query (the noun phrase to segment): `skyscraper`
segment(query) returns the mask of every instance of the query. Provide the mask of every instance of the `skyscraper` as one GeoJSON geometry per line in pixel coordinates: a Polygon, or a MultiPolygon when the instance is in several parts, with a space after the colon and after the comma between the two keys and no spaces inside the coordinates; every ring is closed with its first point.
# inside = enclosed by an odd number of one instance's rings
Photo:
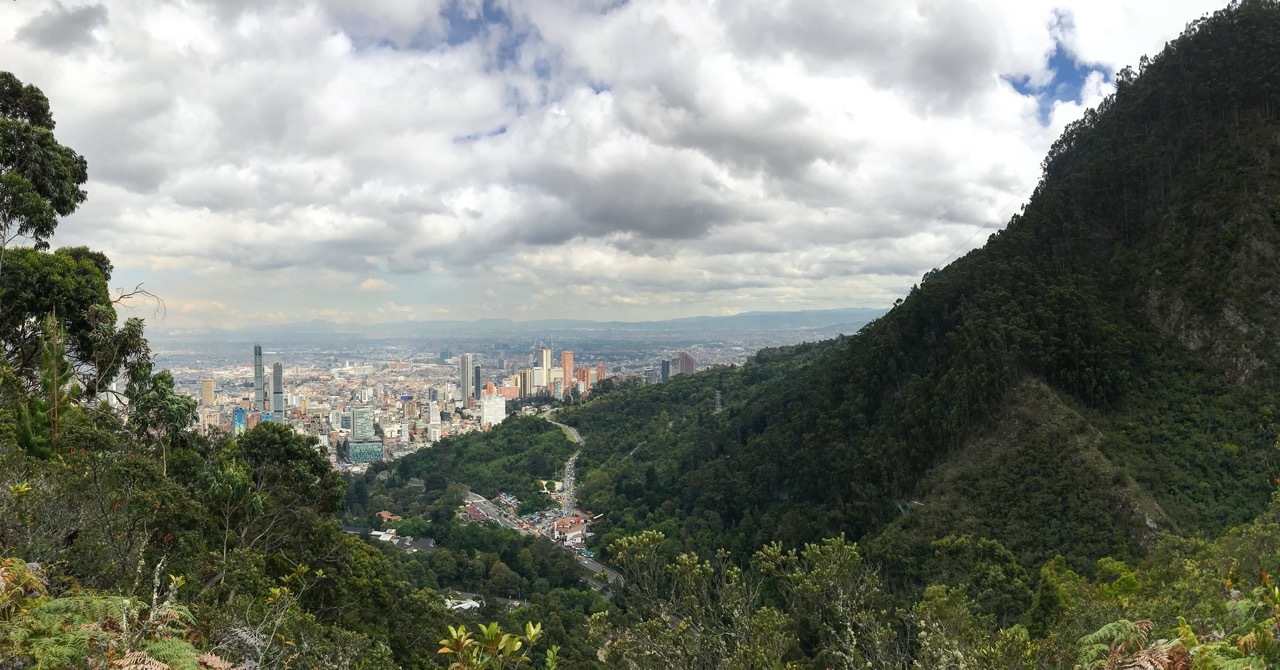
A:
{"type": "Polygon", "coordinates": [[[283,421],[284,415],[283,380],[283,369],[281,361],[273,363],[272,384],[272,393],[271,410],[274,421],[283,421]]]}
{"type": "Polygon", "coordinates": [[[264,383],[264,374],[261,345],[254,345],[254,386],[255,394],[252,409],[259,412],[266,410],[266,397],[264,383]]]}
{"type": "MultiPolygon", "coordinates": [[[[545,370],[550,370],[552,366],[551,362],[552,358],[551,349],[544,347],[540,351],[540,356],[539,360],[540,364],[539,367],[545,370]]],[[[550,383],[548,380],[548,386],[550,383]]]]}
{"type": "Polygon", "coordinates": [[[482,382],[481,377],[480,366],[476,365],[473,369],[472,379],[473,379],[472,397],[477,399],[481,397],[482,382]]]}
{"type": "Polygon", "coordinates": [[[352,441],[369,441],[374,439],[376,434],[374,429],[373,408],[366,406],[357,406],[352,408],[352,441]]]}
{"type": "Polygon", "coordinates": [[[687,353],[682,351],[678,356],[679,373],[681,374],[689,375],[695,373],[697,368],[696,360],[687,353]]]}
{"type": "Polygon", "coordinates": [[[459,355],[459,365],[460,387],[464,399],[474,393],[475,384],[474,380],[475,368],[472,354],[468,353],[464,353],[459,355]]]}
{"type": "Polygon", "coordinates": [[[660,365],[660,373],[661,381],[668,381],[671,373],[671,363],[669,360],[663,359],[660,365]]]}
{"type": "Polygon", "coordinates": [[[562,351],[561,357],[562,379],[562,388],[567,392],[572,388],[575,382],[573,366],[574,362],[573,351],[562,351]]]}
{"type": "Polygon", "coordinates": [[[428,414],[428,434],[427,441],[432,442],[439,441],[442,433],[440,411],[435,401],[429,401],[424,409],[428,414]]]}
{"type": "Polygon", "coordinates": [[[215,379],[202,379],[201,405],[206,407],[213,406],[215,399],[215,379]]]}
{"type": "Polygon", "coordinates": [[[481,399],[481,417],[480,422],[483,427],[488,428],[496,425],[502,422],[506,417],[506,401],[501,395],[484,395],[481,399]]]}
{"type": "Polygon", "coordinates": [[[534,384],[534,374],[532,369],[528,369],[520,371],[520,389],[521,397],[528,397],[533,394],[534,384]]]}

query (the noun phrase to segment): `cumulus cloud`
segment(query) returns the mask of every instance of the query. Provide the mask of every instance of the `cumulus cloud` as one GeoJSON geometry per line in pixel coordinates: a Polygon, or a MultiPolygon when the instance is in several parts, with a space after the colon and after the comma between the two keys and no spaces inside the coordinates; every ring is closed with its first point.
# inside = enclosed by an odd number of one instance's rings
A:
{"type": "Polygon", "coordinates": [[[60,4],[0,3],[0,48],[4,66],[50,95],[61,140],[86,155],[90,166],[89,201],[60,227],[55,243],[91,245],[112,255],[119,281],[141,281],[175,305],[165,323],[193,326],[318,318],[371,321],[460,314],[646,319],[751,309],[888,305],[929,269],[981,242],[1005,221],[1036,181],[1041,157],[1061,128],[1111,92],[1110,73],[1176,36],[1187,21],[1222,4],[1222,0],[1149,3],[1121,0],[911,0],[903,2],[788,0],[693,3],[683,0],[539,0],[213,1],[175,4],[149,0],[105,5],[66,1],[60,4]],[[370,304],[368,293],[412,284],[399,303],[370,304]]]}

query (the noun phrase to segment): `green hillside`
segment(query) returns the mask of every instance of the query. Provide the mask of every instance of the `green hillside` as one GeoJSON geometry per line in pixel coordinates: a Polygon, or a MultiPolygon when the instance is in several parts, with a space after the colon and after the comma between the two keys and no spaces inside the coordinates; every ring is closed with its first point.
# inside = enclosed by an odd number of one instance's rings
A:
{"type": "Polygon", "coordinates": [[[839,533],[862,539],[888,531],[877,544],[892,575],[925,569],[911,558],[932,540],[958,531],[998,538],[1031,567],[1060,552],[1080,571],[1102,556],[1138,556],[1150,548],[1158,531],[1213,535],[1255,516],[1266,504],[1276,466],[1274,410],[1280,319],[1280,46],[1280,11],[1270,2],[1248,2],[1194,24],[1159,55],[1117,75],[1117,93],[1066,130],[1044,161],[1042,179],[1024,210],[982,248],[927,276],[887,314],[851,338],[761,353],[739,369],[707,371],[666,384],[603,397],[563,414],[588,440],[582,502],[607,515],[599,545],[647,527],[658,527],[683,548],[749,550],[773,539],[792,545],[839,533]],[[721,391],[723,411],[714,413],[714,391],[721,391]]]}

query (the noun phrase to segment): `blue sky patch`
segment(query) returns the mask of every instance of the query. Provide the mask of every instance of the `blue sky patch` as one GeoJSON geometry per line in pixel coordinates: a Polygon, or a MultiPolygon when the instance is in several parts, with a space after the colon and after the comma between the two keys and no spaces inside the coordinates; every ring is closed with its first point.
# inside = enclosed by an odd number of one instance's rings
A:
{"type": "Polygon", "coordinates": [[[447,34],[445,40],[448,45],[455,46],[466,43],[477,37],[485,34],[491,24],[510,25],[510,19],[503,10],[495,5],[489,0],[483,2],[479,13],[473,15],[463,9],[460,3],[455,0],[442,9],[440,16],[446,21],[447,34]]]}
{"type": "Polygon", "coordinates": [[[1059,40],[1048,60],[1047,65],[1054,75],[1047,85],[1041,87],[1033,85],[1029,76],[1014,77],[1009,75],[1004,77],[1018,93],[1036,98],[1039,105],[1039,120],[1042,125],[1048,125],[1050,112],[1055,101],[1080,101],[1082,86],[1091,73],[1100,72],[1106,82],[1112,81],[1112,74],[1109,69],[1099,64],[1079,61],[1059,40]]]}
{"type": "Polygon", "coordinates": [[[486,131],[474,133],[468,135],[456,137],[452,140],[454,144],[462,144],[474,142],[485,138],[499,136],[505,134],[508,130],[508,126],[504,124],[493,129],[486,131]]]}

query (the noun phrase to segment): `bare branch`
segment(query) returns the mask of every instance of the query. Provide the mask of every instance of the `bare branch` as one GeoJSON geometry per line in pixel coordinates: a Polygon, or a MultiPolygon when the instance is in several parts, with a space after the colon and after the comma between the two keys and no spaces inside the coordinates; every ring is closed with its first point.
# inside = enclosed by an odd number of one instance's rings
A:
{"type": "Polygon", "coordinates": [[[167,314],[167,310],[164,300],[144,288],[142,283],[138,283],[132,290],[127,292],[122,288],[116,288],[116,295],[112,301],[113,305],[118,305],[138,297],[144,297],[155,303],[155,308],[152,315],[162,317],[167,314]]]}

